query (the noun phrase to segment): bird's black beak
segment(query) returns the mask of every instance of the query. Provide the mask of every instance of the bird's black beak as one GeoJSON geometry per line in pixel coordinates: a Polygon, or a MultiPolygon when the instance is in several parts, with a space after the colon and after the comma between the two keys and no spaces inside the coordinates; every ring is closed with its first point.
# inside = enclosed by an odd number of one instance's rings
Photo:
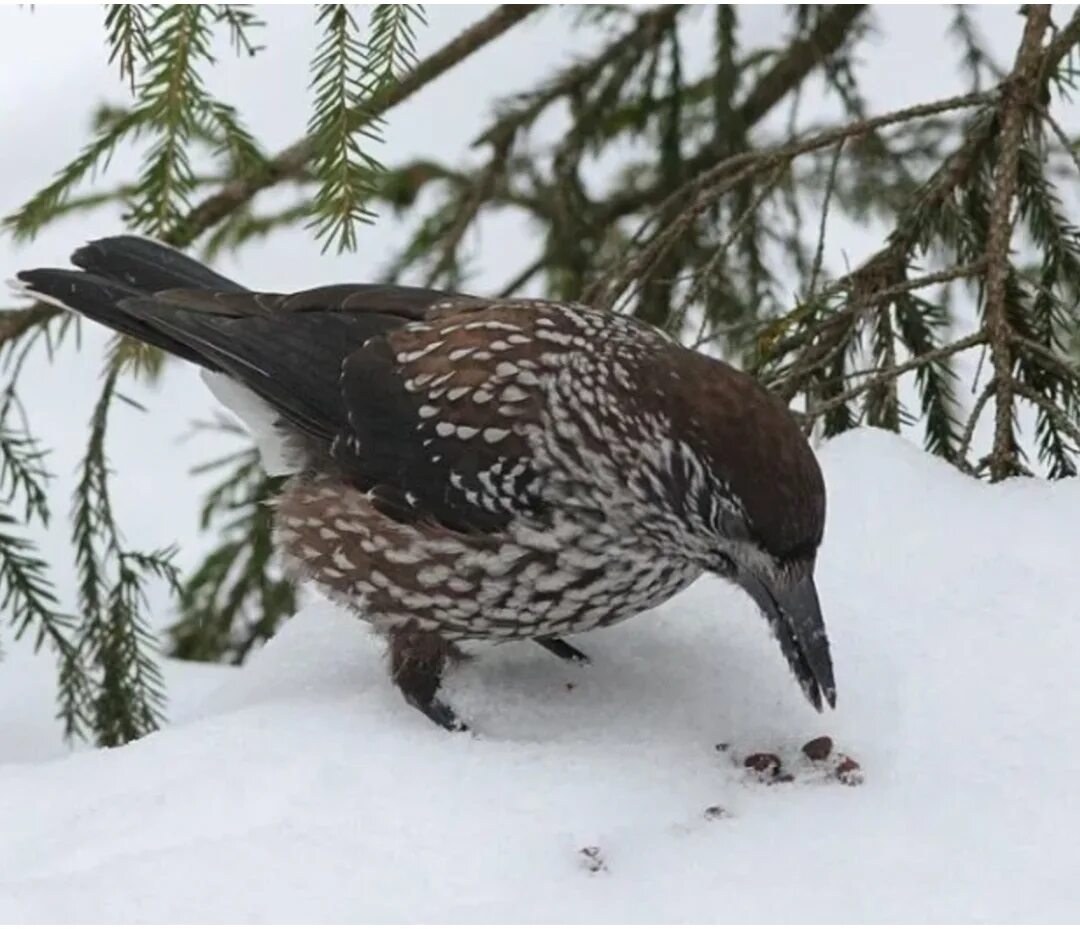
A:
{"type": "Polygon", "coordinates": [[[836,691],[829,645],[811,570],[798,570],[774,580],[767,580],[749,572],[740,572],[738,581],[765,614],[787,660],[808,699],[818,711],[822,710],[822,696],[830,707],[835,707],[836,691]]]}

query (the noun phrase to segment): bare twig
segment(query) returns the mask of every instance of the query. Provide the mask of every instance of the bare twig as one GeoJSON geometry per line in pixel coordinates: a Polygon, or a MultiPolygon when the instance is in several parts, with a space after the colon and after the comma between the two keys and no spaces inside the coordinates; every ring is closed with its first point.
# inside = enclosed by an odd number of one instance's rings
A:
{"type": "Polygon", "coordinates": [[[957,460],[961,462],[966,462],[968,453],[978,421],[986,405],[994,393],[995,386],[992,378],[984,387],[977,399],[968,418],[958,447],[957,460]]]}
{"type": "Polygon", "coordinates": [[[835,185],[836,176],[845,140],[841,140],[836,146],[831,163],[824,194],[817,245],[811,272],[809,291],[811,293],[815,292],[823,261],[827,222],[831,198],[835,185]]]}

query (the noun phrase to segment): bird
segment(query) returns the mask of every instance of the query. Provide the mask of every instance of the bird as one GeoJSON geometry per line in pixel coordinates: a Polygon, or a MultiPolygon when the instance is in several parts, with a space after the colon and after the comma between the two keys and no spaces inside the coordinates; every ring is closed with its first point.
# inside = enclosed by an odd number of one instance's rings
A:
{"type": "Polygon", "coordinates": [[[653,609],[707,573],[739,587],[757,604],[805,696],[818,711],[837,702],[833,663],[813,573],[825,526],[825,482],[811,445],[788,407],[749,375],[722,361],[685,347],[658,329],[630,316],[576,303],[524,298],[490,298],[405,286],[343,283],[289,293],[251,291],[169,246],[132,234],[94,240],[74,252],[70,267],[18,271],[16,285],[33,298],[59,306],[200,367],[209,389],[251,429],[267,473],[287,476],[274,508],[274,542],[288,570],[363,618],[388,640],[389,674],[406,701],[446,730],[469,728],[440,694],[444,674],[466,643],[532,640],[567,661],[588,661],[565,637],[618,623],[653,609]]]}

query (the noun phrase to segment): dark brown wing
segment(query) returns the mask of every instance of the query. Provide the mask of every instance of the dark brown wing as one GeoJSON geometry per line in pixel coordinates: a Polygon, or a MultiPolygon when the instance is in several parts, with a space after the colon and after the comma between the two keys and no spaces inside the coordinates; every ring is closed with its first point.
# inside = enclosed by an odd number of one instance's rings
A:
{"type": "Polygon", "coordinates": [[[397,502],[461,531],[495,531],[517,516],[538,513],[539,468],[532,456],[527,430],[540,422],[539,382],[530,349],[537,305],[530,302],[489,303],[475,300],[455,306],[436,304],[425,323],[409,325],[374,339],[348,356],[342,369],[342,387],[350,426],[335,445],[335,458],[345,471],[381,486],[388,495],[397,490],[397,502]]]}
{"type": "Polygon", "coordinates": [[[402,518],[430,517],[461,529],[492,529],[531,504],[534,473],[520,426],[535,417],[535,400],[528,392],[527,311],[519,323],[505,321],[515,310],[473,297],[417,288],[347,283],[290,294],[251,292],[174,250],[140,238],[121,236],[90,243],[72,257],[81,270],[39,269],[18,274],[28,291],[231,378],[254,391],[316,447],[334,455],[344,472],[402,518]]]}

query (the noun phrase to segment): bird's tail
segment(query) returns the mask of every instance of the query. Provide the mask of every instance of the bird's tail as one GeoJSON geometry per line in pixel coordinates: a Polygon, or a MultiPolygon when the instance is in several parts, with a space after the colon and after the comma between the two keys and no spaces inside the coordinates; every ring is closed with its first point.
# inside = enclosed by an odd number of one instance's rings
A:
{"type": "Polygon", "coordinates": [[[19,271],[14,284],[19,290],[43,302],[76,312],[112,329],[212,370],[218,369],[211,359],[187,342],[183,342],[137,315],[121,310],[120,301],[178,288],[208,289],[218,292],[245,292],[245,288],[174,249],[146,238],[124,235],[94,241],[74,252],[70,260],[79,270],[48,268],[19,271]]]}
{"type": "Polygon", "coordinates": [[[347,353],[373,337],[406,323],[406,317],[378,309],[341,312],[344,299],[366,291],[363,286],[343,285],[291,294],[254,293],[171,248],[136,236],[118,236],[95,241],[75,252],[71,260],[78,270],[49,268],[18,271],[16,286],[40,300],[75,311],[110,328],[204,367],[213,390],[220,395],[221,383],[214,375],[226,376],[267,403],[271,420],[283,419],[310,440],[330,442],[347,421],[339,382],[343,360],[347,353]]]}

